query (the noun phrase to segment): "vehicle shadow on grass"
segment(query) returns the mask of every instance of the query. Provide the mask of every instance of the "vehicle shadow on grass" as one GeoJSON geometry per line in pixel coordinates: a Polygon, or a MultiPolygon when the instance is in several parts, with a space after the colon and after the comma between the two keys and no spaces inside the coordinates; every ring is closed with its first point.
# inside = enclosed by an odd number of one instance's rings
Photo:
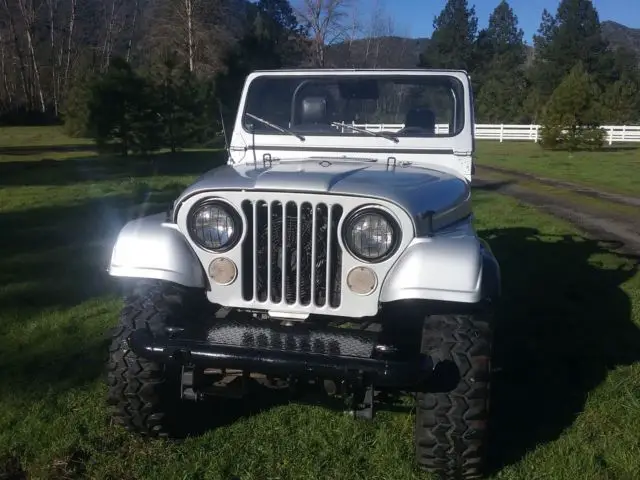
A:
{"type": "Polygon", "coordinates": [[[490,468],[494,472],[521,459],[537,446],[557,439],[583,409],[589,393],[604,381],[609,371],[621,365],[629,365],[640,360],[640,328],[633,322],[631,299],[621,288],[622,284],[638,273],[638,258],[614,253],[611,244],[573,236],[547,236],[532,228],[511,228],[479,231],[480,236],[487,239],[501,265],[503,284],[503,295],[497,318],[494,349],[494,365],[497,369],[492,387],[492,416],[489,449],[490,468]],[[593,257],[608,254],[614,258],[609,263],[597,264],[593,257]]]}
{"type": "MultiPolygon", "coordinates": [[[[266,387],[251,380],[249,385],[247,394],[240,399],[219,397],[208,397],[204,401],[196,402],[185,400],[181,412],[179,429],[173,432],[173,440],[180,442],[185,439],[199,437],[213,430],[226,426],[232,425],[240,420],[263,414],[274,408],[292,404],[307,407],[314,406],[334,412],[354,416],[346,397],[328,395],[321,383],[296,385],[291,388],[274,389],[266,387]]],[[[374,423],[375,416],[382,412],[409,414],[413,411],[414,405],[407,402],[406,392],[377,392],[374,407],[374,423]]],[[[358,420],[364,422],[368,420],[358,420]]]]}
{"type": "Polygon", "coordinates": [[[23,387],[36,395],[46,392],[58,392],[90,382],[103,373],[107,341],[105,322],[115,323],[118,312],[113,303],[119,299],[119,285],[106,272],[113,243],[120,228],[130,219],[142,215],[165,211],[184,186],[177,183],[158,190],[139,191],[89,200],[72,205],[38,208],[22,211],[0,213],[0,340],[0,393],[7,388],[14,394],[23,387]]]}
{"type": "MultiPolygon", "coordinates": [[[[506,466],[517,462],[539,445],[556,440],[574,421],[584,407],[588,394],[605,380],[610,369],[640,361],[640,329],[633,321],[631,300],[620,286],[638,273],[639,258],[616,253],[612,243],[578,237],[546,235],[533,228],[503,228],[478,231],[480,236],[487,239],[500,263],[503,277],[503,298],[498,309],[493,362],[496,370],[492,391],[491,407],[492,415],[489,445],[489,473],[495,473],[506,466]],[[610,255],[611,262],[601,265],[594,263],[593,256],[610,255]]],[[[259,395],[241,402],[228,402],[229,408],[215,409],[224,416],[210,412],[209,423],[203,420],[192,434],[197,435],[211,428],[231,423],[241,417],[256,414],[290,401],[301,404],[316,404],[336,411],[345,410],[344,403],[324,396],[319,392],[310,392],[300,397],[291,397],[287,393],[262,390],[259,395]]],[[[375,405],[377,410],[410,413],[412,406],[393,395],[387,402],[375,405]]]]}
{"type": "Polygon", "coordinates": [[[208,170],[223,164],[226,160],[224,150],[202,150],[171,153],[164,153],[145,156],[135,156],[105,155],[57,160],[44,158],[36,161],[10,161],[0,162],[0,186],[71,185],[85,182],[114,181],[135,177],[195,175],[200,175],[208,170]]]}

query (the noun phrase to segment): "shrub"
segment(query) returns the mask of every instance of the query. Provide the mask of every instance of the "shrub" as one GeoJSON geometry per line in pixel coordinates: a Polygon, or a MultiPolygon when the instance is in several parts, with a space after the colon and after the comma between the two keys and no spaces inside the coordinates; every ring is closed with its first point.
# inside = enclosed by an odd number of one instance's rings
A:
{"type": "Polygon", "coordinates": [[[79,80],[74,82],[67,95],[66,100],[61,110],[61,117],[63,121],[63,129],[65,133],[72,137],[90,137],[90,131],[89,118],[90,116],[89,103],[92,93],[93,78],[89,77],[84,80],[79,80]]]}
{"type": "Polygon", "coordinates": [[[115,142],[119,145],[121,151],[125,156],[130,151],[146,153],[159,148],[162,140],[158,114],[156,105],[157,101],[153,87],[142,77],[132,70],[129,64],[122,59],[116,58],[112,61],[109,69],[99,80],[92,84],[90,97],[88,103],[88,131],[99,147],[104,148],[115,142]]]}
{"type": "Polygon", "coordinates": [[[543,148],[572,150],[601,148],[604,142],[604,134],[599,127],[600,107],[598,102],[599,94],[598,88],[581,64],[577,64],[551,95],[543,113],[540,144],[543,148]]]}

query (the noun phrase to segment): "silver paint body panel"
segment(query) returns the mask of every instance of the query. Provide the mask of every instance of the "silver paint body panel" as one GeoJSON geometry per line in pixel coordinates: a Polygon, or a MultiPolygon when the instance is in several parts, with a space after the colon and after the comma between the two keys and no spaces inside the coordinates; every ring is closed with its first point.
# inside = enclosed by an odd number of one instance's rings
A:
{"type": "Polygon", "coordinates": [[[468,303],[476,303],[482,299],[483,254],[480,243],[469,223],[463,222],[455,228],[431,237],[415,238],[409,245],[394,265],[386,279],[380,295],[380,302],[415,299],[427,299],[437,301],[468,303]]]}
{"type": "Polygon", "coordinates": [[[410,214],[419,237],[427,231],[427,219],[420,216],[427,211],[435,212],[433,220],[434,228],[442,228],[471,214],[470,184],[465,180],[448,173],[420,166],[403,166],[389,167],[385,164],[326,157],[311,160],[307,159],[290,160],[280,163],[275,161],[271,167],[249,165],[221,166],[204,174],[185,190],[175,202],[176,211],[180,211],[185,200],[195,194],[238,190],[249,191],[282,192],[282,198],[299,193],[314,193],[363,198],[373,201],[380,200],[393,203],[410,214]]]}
{"type": "Polygon", "coordinates": [[[110,275],[120,277],[145,278],[169,281],[189,287],[195,287],[204,288],[206,281],[203,268],[182,233],[171,226],[164,226],[165,214],[158,214],[148,216],[128,222],[120,231],[113,249],[109,269],[110,275]]]}

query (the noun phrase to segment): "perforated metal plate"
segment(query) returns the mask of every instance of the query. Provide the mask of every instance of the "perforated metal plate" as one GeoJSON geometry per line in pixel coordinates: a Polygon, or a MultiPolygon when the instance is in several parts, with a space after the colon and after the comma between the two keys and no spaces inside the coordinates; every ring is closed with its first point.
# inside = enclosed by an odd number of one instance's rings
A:
{"type": "Polygon", "coordinates": [[[297,352],[316,353],[320,354],[366,358],[371,357],[376,342],[377,334],[373,332],[368,332],[335,328],[320,330],[312,330],[303,326],[292,326],[266,325],[259,322],[249,322],[232,320],[219,323],[210,328],[207,336],[208,342],[264,349],[297,352]]]}

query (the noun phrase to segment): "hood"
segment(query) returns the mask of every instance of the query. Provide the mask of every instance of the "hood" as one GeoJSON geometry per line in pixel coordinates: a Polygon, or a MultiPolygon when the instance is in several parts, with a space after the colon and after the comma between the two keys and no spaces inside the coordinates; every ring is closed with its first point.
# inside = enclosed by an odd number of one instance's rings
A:
{"type": "Polygon", "coordinates": [[[214,190],[258,190],[321,193],[340,195],[359,196],[390,201],[405,209],[412,216],[419,217],[428,212],[448,216],[460,207],[466,210],[470,195],[470,186],[465,180],[454,175],[425,167],[410,165],[387,166],[385,162],[352,161],[332,158],[322,159],[289,160],[282,162],[274,162],[271,166],[258,168],[251,164],[229,165],[222,166],[205,173],[183,192],[178,201],[194,194],[214,190]]]}

